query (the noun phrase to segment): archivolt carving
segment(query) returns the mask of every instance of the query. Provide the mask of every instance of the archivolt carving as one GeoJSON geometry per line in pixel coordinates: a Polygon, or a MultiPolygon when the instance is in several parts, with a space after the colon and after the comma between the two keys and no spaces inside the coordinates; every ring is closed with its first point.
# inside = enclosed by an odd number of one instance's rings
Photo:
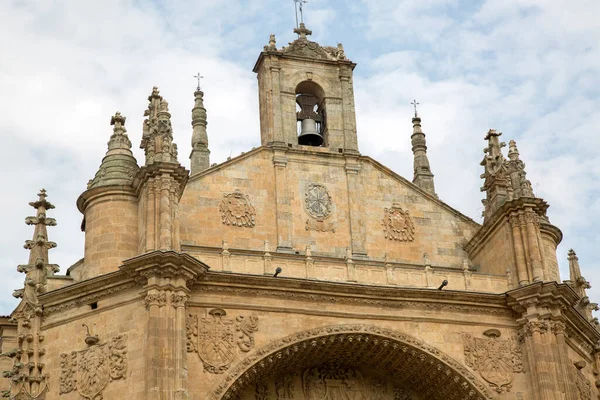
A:
{"type": "Polygon", "coordinates": [[[255,209],[250,202],[249,196],[243,194],[237,189],[232,193],[224,194],[224,198],[219,205],[219,210],[221,213],[223,224],[241,227],[253,227],[255,224],[255,217],[256,213],[255,209]]]}
{"type": "Polygon", "coordinates": [[[127,337],[122,334],[105,343],[92,345],[84,350],[60,354],[61,372],[59,382],[59,394],[65,394],[77,390],[83,399],[94,400],[101,400],[103,390],[110,381],[124,379],[128,364],[126,344],[127,337]]]}
{"type": "Polygon", "coordinates": [[[231,318],[226,317],[226,312],[221,309],[211,309],[208,317],[200,317],[194,314],[189,313],[186,323],[186,333],[187,337],[186,346],[188,352],[197,352],[204,366],[205,371],[216,374],[224,373],[230,366],[237,356],[236,345],[242,352],[248,352],[254,348],[254,334],[258,329],[258,318],[255,314],[248,317],[238,316],[235,321],[231,318]]]}
{"type": "Polygon", "coordinates": [[[403,210],[399,205],[395,204],[390,208],[384,208],[384,218],[382,219],[382,223],[385,237],[390,240],[405,241],[414,241],[414,225],[408,211],[403,210]]]}
{"type": "Polygon", "coordinates": [[[478,380],[471,372],[460,363],[431,346],[405,334],[369,325],[356,324],[327,326],[298,333],[272,342],[262,348],[249,353],[246,357],[228,371],[221,382],[214,390],[209,399],[235,399],[245,387],[261,382],[267,377],[279,374],[291,373],[293,369],[309,368],[316,363],[337,362],[344,365],[353,366],[366,365],[391,377],[401,386],[406,382],[410,382],[411,387],[425,398],[435,400],[451,400],[466,399],[481,400],[494,398],[483,383],[478,380]]]}
{"type": "Polygon", "coordinates": [[[524,372],[523,367],[522,352],[517,340],[501,340],[497,338],[500,336],[499,331],[495,330],[486,331],[486,335],[491,338],[474,338],[471,334],[465,333],[462,335],[464,346],[465,361],[468,366],[479,372],[484,379],[499,393],[511,390],[514,373],[524,372]]]}

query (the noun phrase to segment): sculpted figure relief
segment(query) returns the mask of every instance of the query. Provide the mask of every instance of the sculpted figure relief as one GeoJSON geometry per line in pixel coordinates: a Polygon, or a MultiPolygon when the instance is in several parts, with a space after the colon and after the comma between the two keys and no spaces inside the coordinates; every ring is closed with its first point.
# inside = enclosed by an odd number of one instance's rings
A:
{"type": "Polygon", "coordinates": [[[303,389],[306,400],[368,400],[367,392],[362,374],[358,371],[354,369],[330,364],[326,364],[319,367],[308,368],[303,374],[303,389]]]}
{"type": "Polygon", "coordinates": [[[499,393],[507,392],[511,390],[514,373],[524,372],[523,367],[522,352],[516,340],[502,340],[498,339],[500,335],[499,331],[495,329],[490,329],[483,333],[490,338],[475,338],[470,334],[465,333],[462,335],[464,347],[465,361],[468,366],[479,372],[484,379],[499,393]]]}
{"type": "Polygon", "coordinates": [[[238,316],[235,320],[226,316],[226,312],[221,309],[211,309],[206,317],[200,317],[194,314],[189,313],[186,323],[187,344],[186,342],[187,352],[197,352],[202,362],[205,371],[216,374],[220,374],[226,371],[237,356],[237,347],[243,352],[247,352],[254,348],[254,334],[258,329],[258,319],[257,315],[243,316],[238,316]]]}
{"type": "Polygon", "coordinates": [[[408,210],[404,210],[397,204],[393,204],[392,208],[384,208],[384,216],[382,223],[385,237],[390,240],[405,241],[414,241],[414,226],[408,210]]]}
{"type": "Polygon", "coordinates": [[[124,379],[127,371],[127,362],[126,335],[119,335],[104,343],[91,345],[87,349],[70,353],[64,353],[60,355],[61,363],[61,372],[59,382],[59,394],[65,394],[76,390],[84,400],[101,400],[103,390],[110,381],[124,379]]]}
{"type": "Polygon", "coordinates": [[[256,213],[255,209],[250,202],[249,196],[243,194],[237,189],[232,193],[224,194],[224,198],[219,205],[219,210],[221,213],[223,224],[241,227],[251,227],[255,226],[255,217],[256,213]]]}

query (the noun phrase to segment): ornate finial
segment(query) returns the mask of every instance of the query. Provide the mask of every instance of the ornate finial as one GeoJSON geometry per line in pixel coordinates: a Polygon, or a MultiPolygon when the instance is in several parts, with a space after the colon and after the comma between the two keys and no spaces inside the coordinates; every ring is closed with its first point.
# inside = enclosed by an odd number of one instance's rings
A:
{"type": "Polygon", "coordinates": [[[200,75],[199,71],[196,76],[195,74],[194,77],[195,78],[197,79],[197,91],[199,91],[201,90],[200,81],[204,77],[200,75]]]}
{"type": "Polygon", "coordinates": [[[120,112],[118,110],[113,117],[112,115],[110,122],[110,125],[114,125],[114,126],[113,130],[115,134],[122,134],[126,132],[125,125],[126,117],[122,116],[120,112]]]}
{"type": "Polygon", "coordinates": [[[277,50],[275,34],[270,34],[269,42],[268,46],[265,46],[264,50],[267,51],[275,51],[277,50]]]}
{"type": "Polygon", "coordinates": [[[415,98],[410,104],[412,104],[414,107],[415,118],[419,117],[418,116],[417,109],[417,105],[421,104],[417,102],[415,98]]]}

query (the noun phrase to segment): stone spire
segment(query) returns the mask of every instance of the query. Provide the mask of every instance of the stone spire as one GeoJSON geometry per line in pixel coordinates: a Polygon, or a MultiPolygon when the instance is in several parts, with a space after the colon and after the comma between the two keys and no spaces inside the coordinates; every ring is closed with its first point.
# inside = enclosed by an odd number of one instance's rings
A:
{"type": "Polygon", "coordinates": [[[10,316],[17,324],[18,347],[2,354],[13,359],[12,369],[4,372],[4,377],[9,378],[10,384],[9,389],[3,392],[3,397],[14,399],[26,398],[21,396],[27,393],[27,398],[42,398],[43,394],[48,391],[48,374],[44,371],[45,365],[44,360],[45,350],[42,346],[44,337],[41,331],[41,322],[43,314],[43,309],[38,299],[38,295],[46,291],[47,277],[58,271],[58,266],[48,262],[48,250],[56,247],[56,243],[48,241],[47,226],[55,226],[57,221],[46,216],[46,211],[55,207],[46,200],[46,191],[41,189],[38,200],[29,204],[37,210],[35,217],[26,217],[26,224],[35,226],[32,240],[27,240],[24,247],[30,251],[28,264],[18,266],[17,270],[26,274],[24,288],[14,291],[13,296],[23,299],[10,316]]]}
{"type": "Polygon", "coordinates": [[[529,180],[526,178],[525,165],[519,158],[519,152],[517,148],[515,140],[510,140],[509,143],[508,159],[507,164],[507,169],[510,176],[511,184],[511,190],[512,192],[510,198],[514,199],[522,197],[535,197],[533,193],[532,186],[529,180]]]}
{"type": "Polygon", "coordinates": [[[426,137],[425,136],[421,129],[421,119],[415,111],[415,115],[412,119],[413,127],[413,134],[411,135],[412,149],[414,156],[414,172],[413,183],[430,194],[436,196],[434,184],[434,176],[431,170],[427,155],[426,137]]]}
{"type": "Polygon", "coordinates": [[[580,299],[576,305],[580,312],[586,316],[590,322],[594,323],[597,327],[598,323],[597,318],[593,318],[592,311],[598,311],[598,303],[592,303],[587,295],[586,290],[591,288],[590,283],[582,276],[577,256],[574,250],[570,249],[568,252],[570,279],[566,283],[579,295],[580,299]]]}
{"type": "Polygon", "coordinates": [[[108,143],[108,151],[103,159],[100,167],[94,178],[88,185],[88,189],[103,186],[111,186],[115,185],[122,186],[131,185],[134,176],[139,168],[136,160],[131,151],[132,144],[126,133],[125,124],[126,118],[118,111],[111,118],[110,123],[114,128],[108,143]]]}
{"type": "Polygon", "coordinates": [[[502,148],[506,146],[506,143],[500,142],[499,137],[503,134],[493,129],[490,129],[484,139],[488,141],[488,145],[484,150],[485,155],[480,165],[484,166],[485,171],[481,176],[485,184],[481,187],[481,191],[486,191],[486,198],[481,202],[485,205],[484,216],[486,220],[509,199],[509,190],[510,184],[507,172],[506,160],[501,151],[502,148]]]}
{"type": "Polygon", "coordinates": [[[28,264],[18,266],[18,271],[26,274],[25,287],[14,292],[14,296],[18,298],[37,299],[37,294],[45,292],[46,277],[53,274],[59,270],[58,266],[54,264],[49,264],[48,250],[57,246],[55,242],[48,241],[47,226],[55,226],[56,222],[54,218],[50,218],[46,216],[46,211],[55,207],[46,200],[47,195],[45,189],[41,189],[37,201],[28,203],[37,210],[36,216],[30,216],[25,219],[26,224],[35,226],[32,240],[26,240],[24,248],[30,251],[28,264]]]}
{"type": "Polygon", "coordinates": [[[210,165],[210,151],[208,148],[208,139],[206,127],[207,125],[207,115],[205,107],[204,109],[203,98],[204,92],[198,87],[194,94],[195,98],[194,108],[192,110],[192,123],[193,131],[191,144],[192,146],[192,150],[190,155],[191,165],[191,173],[192,175],[207,169],[210,165]]]}
{"type": "Polygon", "coordinates": [[[173,134],[171,122],[171,114],[169,113],[168,102],[159,95],[159,91],[157,87],[153,87],[152,94],[148,97],[149,103],[148,108],[144,113],[148,118],[143,121],[143,135],[140,147],[145,151],[145,166],[157,162],[178,163],[177,156],[177,145],[173,143],[173,134]]]}

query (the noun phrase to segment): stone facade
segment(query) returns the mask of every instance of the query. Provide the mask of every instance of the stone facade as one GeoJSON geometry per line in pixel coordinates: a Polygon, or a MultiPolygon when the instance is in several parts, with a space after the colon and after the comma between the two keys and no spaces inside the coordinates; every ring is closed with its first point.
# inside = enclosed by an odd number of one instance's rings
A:
{"type": "Polygon", "coordinates": [[[30,261],[17,269],[26,275],[24,286],[13,293],[22,301],[10,317],[0,317],[4,397],[15,399],[285,400],[564,399],[574,400],[598,398],[600,352],[598,324],[591,312],[598,308],[585,294],[590,285],[583,277],[576,254],[569,252],[570,279],[560,283],[555,249],[563,235],[546,217],[547,203],[534,196],[514,141],[505,159],[497,131],[488,132],[484,161],[485,220],[482,226],[444,203],[437,196],[420,117],[413,118],[414,177],[412,183],[359,151],[356,136],[352,74],[355,64],[348,60],[341,45],[326,48],[307,39],[311,32],[301,23],[297,40],[280,49],[273,34],[253,69],[258,75],[262,146],[223,163],[210,166],[206,113],[200,88],[193,95],[191,173],[182,166],[173,139],[168,103],[155,87],[149,96],[141,143],[146,158],[140,167],[132,156],[124,118],[119,112],[110,121],[115,128],[99,171],[78,200],[85,233],[84,257],[59,276],[47,253],[57,245],[49,240],[47,227],[57,225],[46,213],[53,208],[42,189],[27,223],[34,226],[33,239],[26,241],[30,261]],[[307,127],[322,139],[322,146],[298,144],[307,127]]]}

